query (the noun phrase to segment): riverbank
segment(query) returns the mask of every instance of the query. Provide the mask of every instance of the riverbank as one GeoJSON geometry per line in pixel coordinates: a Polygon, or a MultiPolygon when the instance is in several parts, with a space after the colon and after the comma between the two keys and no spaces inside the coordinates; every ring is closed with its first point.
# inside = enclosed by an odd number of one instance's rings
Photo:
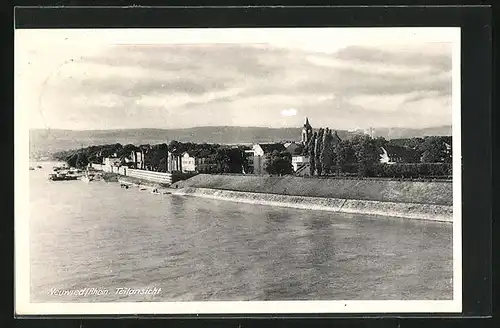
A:
{"type": "Polygon", "coordinates": [[[448,222],[452,222],[453,216],[453,211],[452,206],[428,204],[385,202],[376,201],[313,197],[297,196],[244,192],[203,188],[186,187],[184,188],[172,190],[173,195],[191,196],[243,203],[285,207],[301,209],[316,210],[344,213],[374,215],[414,219],[448,222]]]}
{"type": "Polygon", "coordinates": [[[117,181],[122,184],[132,185],[137,187],[156,188],[163,191],[167,191],[170,190],[168,185],[160,183],[148,181],[148,180],[132,177],[128,176],[118,175],[117,181]]]}
{"type": "Polygon", "coordinates": [[[453,206],[452,182],[426,182],[382,180],[332,179],[323,179],[288,176],[279,177],[275,176],[233,175],[219,175],[199,174],[189,179],[172,184],[172,188],[181,188],[188,187],[247,192],[297,196],[362,200],[386,202],[444,205],[453,206]]]}
{"type": "Polygon", "coordinates": [[[115,173],[107,172],[102,172],[102,179],[106,182],[117,182],[119,177],[119,175],[115,173]]]}
{"type": "Polygon", "coordinates": [[[359,180],[349,179],[317,179],[294,177],[236,176],[210,175],[201,174],[186,180],[172,184],[173,194],[208,198],[245,203],[337,212],[366,214],[447,222],[452,222],[453,218],[452,193],[452,182],[426,182],[359,180]]]}

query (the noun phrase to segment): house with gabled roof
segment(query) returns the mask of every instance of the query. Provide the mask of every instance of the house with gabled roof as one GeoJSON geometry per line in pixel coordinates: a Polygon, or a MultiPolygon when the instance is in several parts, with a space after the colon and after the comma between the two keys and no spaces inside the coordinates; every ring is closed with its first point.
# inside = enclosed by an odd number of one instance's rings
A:
{"type": "Polygon", "coordinates": [[[283,143],[259,143],[253,145],[251,150],[244,151],[247,154],[249,163],[253,163],[249,166],[253,167],[253,174],[265,174],[264,166],[266,161],[266,156],[274,151],[281,152],[287,151],[283,143]]]}
{"type": "Polygon", "coordinates": [[[181,156],[181,163],[182,171],[185,172],[195,172],[199,171],[200,164],[201,165],[205,164],[208,160],[207,154],[201,150],[191,150],[184,152],[181,156]]]}
{"type": "Polygon", "coordinates": [[[419,162],[420,157],[418,152],[414,149],[407,147],[392,145],[386,145],[380,148],[380,163],[392,164],[397,163],[414,163],[419,162]]]}
{"type": "Polygon", "coordinates": [[[281,143],[263,143],[259,144],[254,144],[252,148],[253,152],[254,152],[254,156],[264,156],[275,151],[281,152],[286,150],[285,146],[281,143]]]}
{"type": "Polygon", "coordinates": [[[284,143],[285,151],[289,152],[292,155],[297,155],[301,153],[304,146],[303,144],[295,142],[286,142],[288,143],[284,143]]]}

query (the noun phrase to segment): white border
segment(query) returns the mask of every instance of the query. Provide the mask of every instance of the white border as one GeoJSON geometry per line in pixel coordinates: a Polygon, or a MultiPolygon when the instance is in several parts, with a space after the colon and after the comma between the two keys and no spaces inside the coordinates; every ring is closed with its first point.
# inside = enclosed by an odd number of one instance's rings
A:
{"type": "MultiPolygon", "coordinates": [[[[237,314],[338,313],[454,313],[462,311],[462,300],[461,179],[461,94],[460,49],[460,28],[335,28],[337,35],[351,38],[353,42],[360,39],[367,40],[367,36],[377,44],[389,37],[394,43],[406,36],[419,37],[426,41],[447,41],[453,43],[452,75],[452,97],[453,115],[452,119],[453,153],[453,300],[447,301],[281,301],[243,302],[141,302],[127,303],[123,302],[105,303],[30,303],[29,215],[29,114],[15,106],[14,112],[15,130],[15,288],[15,315],[22,315],[147,314],[237,314]]],[[[276,29],[172,29],[174,33],[166,33],[166,29],[148,29],[147,33],[140,29],[79,30],[76,37],[71,40],[80,43],[91,39],[95,43],[96,38],[104,42],[136,44],[195,43],[213,43],[215,39],[219,43],[266,42],[269,35],[274,33],[285,39],[290,38],[296,40],[301,31],[309,29],[284,28],[276,29]]],[[[15,105],[20,103],[21,92],[15,80],[15,105]]],[[[52,29],[44,32],[64,35],[64,30],[52,29]]],[[[322,33],[334,28],[317,28],[317,35],[321,38],[322,33]]],[[[18,63],[18,43],[15,41],[15,68],[18,63]]],[[[34,37],[30,42],[41,42],[34,37]]],[[[24,30],[16,30],[17,35],[24,30]]]]}
{"type": "Polygon", "coordinates": [[[460,302],[460,312],[462,304],[462,177],[461,128],[461,39],[460,29],[458,27],[453,39],[452,74],[452,134],[453,186],[453,299],[460,302]]]}

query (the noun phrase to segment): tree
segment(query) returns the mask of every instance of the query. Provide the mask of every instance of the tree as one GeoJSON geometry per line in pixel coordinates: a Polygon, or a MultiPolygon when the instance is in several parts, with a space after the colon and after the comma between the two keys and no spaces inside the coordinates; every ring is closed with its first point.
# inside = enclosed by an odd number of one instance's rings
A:
{"type": "Polygon", "coordinates": [[[79,168],[83,168],[87,166],[89,162],[86,154],[82,152],[83,153],[78,153],[77,159],[75,167],[79,168]]]}
{"type": "Polygon", "coordinates": [[[246,152],[244,151],[248,150],[252,149],[251,148],[247,146],[239,146],[238,149],[243,174],[244,173],[254,173],[250,170],[253,169],[253,166],[250,166],[249,159],[246,152]]]}
{"type": "Polygon", "coordinates": [[[164,157],[162,158],[161,158],[158,164],[159,170],[157,171],[163,172],[167,172],[167,159],[168,158],[164,157]]]}
{"type": "Polygon", "coordinates": [[[248,168],[248,164],[247,159],[245,155],[244,149],[240,148],[232,148],[229,150],[230,164],[230,172],[235,173],[242,173],[245,168],[248,168]]]}
{"type": "Polygon", "coordinates": [[[174,154],[179,155],[186,150],[183,144],[175,140],[173,140],[169,143],[168,147],[169,151],[173,153],[174,154]]]}
{"type": "Polygon", "coordinates": [[[445,162],[450,163],[451,161],[451,152],[447,148],[443,138],[439,137],[431,136],[433,137],[425,137],[423,142],[420,147],[422,153],[422,157],[421,161],[425,163],[441,163],[445,162]]]}
{"type": "Polygon", "coordinates": [[[315,164],[315,148],[317,136],[317,134],[318,133],[314,132],[311,138],[308,142],[307,149],[307,153],[309,157],[310,165],[310,175],[313,176],[314,176],[316,167],[315,164]]]}
{"type": "Polygon", "coordinates": [[[335,163],[337,168],[337,172],[340,173],[344,171],[347,165],[357,163],[357,159],[351,142],[348,140],[343,140],[336,144],[335,151],[335,163]]]}
{"type": "Polygon", "coordinates": [[[88,159],[87,155],[80,150],[76,151],[74,151],[66,152],[62,157],[60,154],[58,160],[62,160],[67,163],[69,167],[82,168],[87,166],[89,162],[88,159]]]}
{"type": "Polygon", "coordinates": [[[374,141],[371,137],[367,136],[355,136],[352,141],[354,152],[357,160],[358,168],[358,176],[368,176],[373,169],[374,164],[378,163],[380,158],[379,151],[374,141]]]}
{"type": "Polygon", "coordinates": [[[307,146],[301,144],[300,143],[294,151],[293,150],[293,155],[307,155],[307,146]]]}
{"type": "Polygon", "coordinates": [[[279,174],[277,175],[292,174],[293,172],[292,159],[292,155],[286,151],[282,152],[274,151],[266,155],[266,160],[264,170],[270,174],[279,174]]]}
{"type": "Polygon", "coordinates": [[[136,146],[132,144],[127,144],[117,151],[117,156],[121,159],[127,158],[130,157],[132,152],[137,151],[140,149],[136,146]]]}
{"type": "Polygon", "coordinates": [[[223,147],[217,149],[215,156],[215,159],[218,165],[219,172],[226,173],[242,173],[244,168],[247,163],[245,165],[246,159],[245,154],[243,150],[239,148],[221,148],[223,147]]]}
{"type": "Polygon", "coordinates": [[[374,144],[379,148],[384,147],[386,147],[389,142],[384,138],[382,137],[377,137],[373,139],[374,144]]]}
{"type": "Polygon", "coordinates": [[[73,153],[75,154],[70,155],[66,158],[64,160],[70,168],[71,167],[76,167],[77,161],[78,161],[78,157],[77,153],[73,153]]]}
{"type": "Polygon", "coordinates": [[[92,153],[90,155],[89,153],[88,159],[89,163],[102,163],[102,158],[100,159],[96,154],[92,153]]]}
{"type": "Polygon", "coordinates": [[[332,166],[334,157],[333,140],[334,139],[332,131],[327,127],[323,135],[322,147],[320,157],[321,166],[323,174],[330,174],[332,166]]]}
{"type": "Polygon", "coordinates": [[[122,148],[122,145],[118,143],[117,144],[105,145],[105,147],[104,145],[101,153],[103,158],[110,157],[114,156],[114,154],[119,152],[122,148]]]}
{"type": "Polygon", "coordinates": [[[323,137],[324,133],[324,129],[320,128],[316,137],[314,150],[315,158],[314,163],[315,161],[315,166],[317,174],[320,175],[322,174],[321,155],[323,137]]]}
{"type": "Polygon", "coordinates": [[[416,137],[411,138],[393,139],[392,139],[388,141],[388,144],[392,145],[396,145],[404,147],[407,147],[414,150],[419,148],[423,142],[425,138],[416,137]]]}
{"type": "Polygon", "coordinates": [[[138,147],[140,152],[142,152],[143,160],[143,164],[145,169],[148,170],[152,170],[151,162],[151,146],[148,144],[143,144],[138,147]]]}
{"type": "Polygon", "coordinates": [[[158,144],[151,147],[150,154],[149,159],[150,157],[150,163],[152,170],[156,171],[165,172],[167,171],[166,162],[166,158],[168,154],[168,148],[167,144],[163,143],[162,144],[158,144]]]}

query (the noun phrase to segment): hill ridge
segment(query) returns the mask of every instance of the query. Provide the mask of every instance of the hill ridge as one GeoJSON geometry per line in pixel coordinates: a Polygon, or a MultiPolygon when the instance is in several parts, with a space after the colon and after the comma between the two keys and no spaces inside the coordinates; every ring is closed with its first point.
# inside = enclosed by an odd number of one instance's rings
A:
{"type": "MultiPolygon", "coordinates": [[[[30,158],[46,157],[57,151],[73,149],[87,146],[119,143],[124,144],[152,144],[167,143],[173,140],[184,142],[231,144],[238,143],[242,144],[287,141],[300,141],[302,128],[298,127],[280,128],[256,127],[222,126],[204,126],[197,127],[174,129],[145,128],[131,129],[89,130],[45,129],[33,129],[29,130],[30,140],[30,158]]],[[[374,136],[383,136],[387,138],[399,138],[430,135],[451,135],[451,126],[423,129],[407,129],[401,128],[375,129],[374,136]]],[[[336,130],[342,139],[350,137],[363,132],[350,132],[346,130],[336,130]]]]}

